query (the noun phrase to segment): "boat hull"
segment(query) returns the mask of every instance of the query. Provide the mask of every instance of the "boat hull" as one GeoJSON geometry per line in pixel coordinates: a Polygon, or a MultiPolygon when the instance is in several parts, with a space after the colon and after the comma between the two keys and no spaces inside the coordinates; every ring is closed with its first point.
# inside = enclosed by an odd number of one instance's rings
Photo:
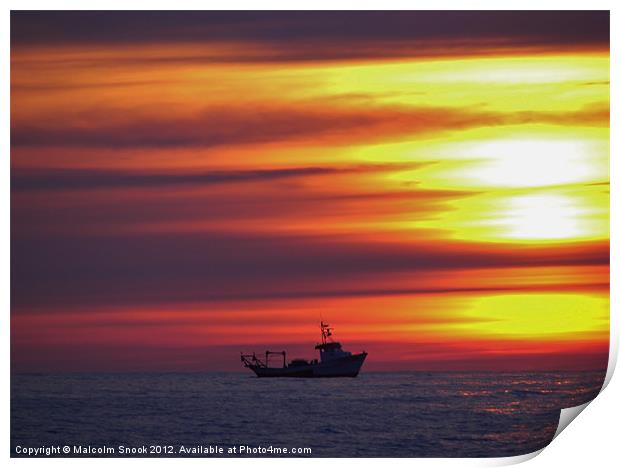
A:
{"type": "Polygon", "coordinates": [[[353,377],[357,376],[367,355],[365,352],[341,358],[319,363],[306,365],[282,367],[281,368],[263,367],[254,365],[248,366],[259,377],[282,377],[305,378],[353,377]]]}

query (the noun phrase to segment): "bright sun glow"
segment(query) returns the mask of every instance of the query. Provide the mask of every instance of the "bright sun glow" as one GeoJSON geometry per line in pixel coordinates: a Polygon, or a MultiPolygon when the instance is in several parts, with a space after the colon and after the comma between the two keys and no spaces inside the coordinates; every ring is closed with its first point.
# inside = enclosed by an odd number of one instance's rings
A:
{"type": "Polygon", "coordinates": [[[447,179],[455,185],[469,185],[475,187],[498,187],[523,188],[590,182],[606,181],[608,174],[607,148],[604,142],[588,139],[532,139],[515,137],[510,139],[488,140],[461,144],[446,150],[456,157],[470,159],[457,169],[449,172],[447,179]]]}
{"type": "Polygon", "coordinates": [[[462,331],[473,330],[482,335],[505,338],[544,337],[562,339],[568,337],[574,338],[575,332],[587,335],[606,333],[609,325],[609,300],[605,297],[582,294],[512,294],[483,296],[472,300],[464,315],[473,321],[451,326],[453,329],[462,331]]]}
{"type": "Polygon", "coordinates": [[[588,190],[554,189],[542,189],[535,192],[520,190],[505,190],[486,192],[450,203],[450,208],[439,217],[416,221],[416,226],[434,229],[444,229],[457,239],[481,241],[530,243],[535,242],[555,242],[596,239],[605,239],[609,234],[608,196],[602,187],[594,186],[588,190]]]}
{"type": "Polygon", "coordinates": [[[509,198],[503,215],[499,215],[497,220],[488,221],[488,225],[496,225],[500,227],[505,237],[515,239],[538,239],[542,240],[578,238],[588,234],[586,221],[581,218],[588,213],[587,209],[576,205],[570,197],[557,194],[541,194],[539,195],[521,195],[509,198]]]}

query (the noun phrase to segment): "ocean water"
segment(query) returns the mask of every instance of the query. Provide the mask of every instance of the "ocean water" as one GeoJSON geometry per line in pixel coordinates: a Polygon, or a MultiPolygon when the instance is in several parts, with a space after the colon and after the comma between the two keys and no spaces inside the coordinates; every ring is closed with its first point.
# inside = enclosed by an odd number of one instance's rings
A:
{"type": "MultiPolygon", "coordinates": [[[[21,456],[17,449],[58,446],[71,446],[70,456],[83,456],[74,452],[74,447],[111,447],[115,452],[95,456],[128,456],[119,452],[120,446],[147,450],[132,456],[189,456],[193,453],[178,453],[182,445],[187,450],[206,451],[217,446],[225,452],[219,456],[242,456],[248,453],[227,454],[228,449],[250,446],[251,456],[290,456],[265,449],[309,448],[311,452],[302,456],[323,457],[487,457],[520,455],[540,449],[550,442],[557,427],[560,409],[581,404],[594,398],[602,385],[604,372],[496,373],[440,373],[432,372],[388,373],[362,373],[356,379],[259,379],[249,374],[204,373],[76,374],[65,375],[21,374],[11,376],[11,456],[21,456]]],[[[199,452],[197,456],[218,456],[199,452]]]]}

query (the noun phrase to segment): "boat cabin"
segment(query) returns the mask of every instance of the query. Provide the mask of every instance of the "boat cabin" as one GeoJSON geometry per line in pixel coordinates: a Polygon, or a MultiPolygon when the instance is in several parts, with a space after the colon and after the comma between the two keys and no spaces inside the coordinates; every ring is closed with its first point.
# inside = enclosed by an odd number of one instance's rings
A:
{"type": "Polygon", "coordinates": [[[351,356],[351,353],[343,350],[341,344],[338,342],[334,342],[331,337],[333,328],[329,327],[328,323],[321,322],[321,336],[322,340],[321,344],[317,344],[314,348],[320,351],[320,362],[327,362],[336,359],[351,356]]]}
{"type": "Polygon", "coordinates": [[[343,350],[341,344],[337,342],[327,342],[315,346],[315,349],[318,349],[320,353],[320,358],[321,362],[325,362],[349,356],[351,356],[351,353],[343,350]]]}

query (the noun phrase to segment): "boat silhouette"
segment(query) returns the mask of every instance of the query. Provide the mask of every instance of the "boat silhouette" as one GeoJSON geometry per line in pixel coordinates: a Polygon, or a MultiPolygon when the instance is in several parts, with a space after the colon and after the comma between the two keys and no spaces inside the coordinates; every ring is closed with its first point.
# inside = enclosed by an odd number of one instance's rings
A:
{"type": "Polygon", "coordinates": [[[245,367],[249,368],[259,377],[297,377],[308,378],[331,377],[357,377],[367,355],[366,351],[356,354],[343,350],[340,343],[332,340],[332,329],[328,324],[321,321],[321,343],[316,345],[314,349],[319,350],[319,359],[308,361],[304,359],[294,359],[287,363],[286,358],[286,351],[266,351],[264,359],[260,359],[255,353],[249,354],[241,354],[241,360],[245,367]],[[280,367],[270,367],[269,362],[269,356],[280,355],[282,359],[280,367]]]}

